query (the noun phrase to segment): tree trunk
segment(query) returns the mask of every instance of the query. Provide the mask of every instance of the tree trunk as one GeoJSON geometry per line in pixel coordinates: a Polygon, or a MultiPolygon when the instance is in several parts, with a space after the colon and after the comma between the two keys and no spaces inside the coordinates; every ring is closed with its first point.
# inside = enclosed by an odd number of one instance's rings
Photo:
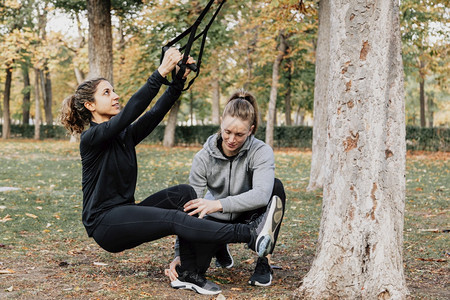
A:
{"type": "Polygon", "coordinates": [[[34,139],[39,140],[40,138],[40,128],[41,120],[40,103],[39,86],[40,70],[35,68],[35,123],[34,121],[35,128],[34,135],[34,139]]]}
{"type": "Polygon", "coordinates": [[[256,45],[259,37],[258,36],[258,32],[257,28],[252,28],[247,31],[246,34],[252,36],[252,38],[247,39],[246,56],[245,62],[247,66],[247,73],[246,80],[243,86],[244,89],[249,89],[249,86],[251,86],[253,78],[253,60],[252,58],[255,51],[256,45]]]}
{"type": "Polygon", "coordinates": [[[434,102],[432,97],[428,97],[427,101],[428,119],[428,125],[431,129],[434,125],[434,102]]]}
{"type": "Polygon", "coordinates": [[[313,126],[312,151],[310,175],[310,179],[307,189],[309,191],[315,190],[323,187],[324,173],[324,164],[327,136],[327,106],[328,102],[327,87],[329,83],[329,64],[330,60],[329,53],[330,46],[329,42],[330,38],[330,16],[331,14],[329,1],[319,1],[319,21],[318,36],[316,52],[315,80],[314,97],[313,126]]]}
{"type": "Polygon", "coordinates": [[[405,158],[406,154],[403,76],[398,1],[383,0],[369,3],[356,0],[343,2],[323,0],[330,9],[329,60],[329,78],[327,87],[328,103],[328,130],[325,162],[326,166],[321,220],[317,251],[311,269],[303,280],[302,286],[296,291],[295,296],[304,299],[406,299],[407,291],[403,268],[403,233],[405,194],[405,158]]]}
{"type": "Polygon", "coordinates": [[[111,17],[111,0],[88,0],[87,4],[88,10],[89,32],[88,46],[89,66],[90,69],[88,78],[102,77],[106,78],[113,85],[113,63],[112,40],[111,17]]]}
{"type": "Polygon", "coordinates": [[[265,143],[273,148],[275,119],[276,109],[277,93],[279,81],[279,72],[280,66],[287,49],[287,45],[283,33],[279,33],[280,42],[278,50],[278,53],[275,60],[273,64],[271,89],[269,102],[268,109],[268,115],[266,128],[265,143]]]}
{"type": "Polygon", "coordinates": [[[299,126],[304,126],[305,114],[306,113],[302,110],[300,106],[299,106],[296,113],[296,118],[295,125],[299,126]]]}
{"type": "Polygon", "coordinates": [[[424,90],[425,81],[423,77],[421,77],[419,82],[420,96],[420,126],[422,127],[426,127],[426,122],[425,103],[425,88],[424,90]]]}
{"type": "Polygon", "coordinates": [[[77,82],[78,85],[82,83],[85,77],[84,73],[77,67],[74,67],[74,71],[77,82]]]}
{"type": "Polygon", "coordinates": [[[291,107],[292,89],[291,87],[292,83],[292,77],[291,73],[292,63],[290,59],[289,59],[288,63],[287,86],[285,97],[285,118],[287,127],[292,125],[291,111],[291,107]]]}
{"type": "Polygon", "coordinates": [[[9,64],[6,68],[5,88],[3,94],[3,120],[2,135],[3,139],[9,139],[10,137],[11,126],[10,111],[10,97],[12,78],[12,68],[9,64]]]}
{"type": "MultiPolygon", "coordinates": [[[[212,124],[216,125],[220,124],[220,87],[219,80],[217,77],[213,79],[212,84],[212,124]]],[[[218,72],[218,69],[216,69],[215,72],[218,72]]]]}
{"type": "Polygon", "coordinates": [[[52,101],[53,103],[52,84],[50,70],[49,71],[47,64],[45,67],[45,81],[46,97],[45,101],[46,107],[46,120],[47,124],[51,125],[53,124],[52,101]]]}
{"type": "Polygon", "coordinates": [[[180,107],[181,101],[177,100],[172,107],[169,113],[168,121],[167,122],[164,133],[163,146],[166,147],[173,147],[175,144],[175,134],[177,119],[177,115],[180,107]]]}
{"type": "MultiPolygon", "coordinates": [[[[78,56],[81,50],[85,45],[86,40],[84,34],[83,35],[82,25],[80,20],[79,13],[76,13],[75,16],[77,24],[77,31],[79,36],[79,40],[76,48],[71,50],[74,52],[76,58],[78,56]]],[[[78,85],[82,83],[84,80],[85,76],[84,72],[80,69],[78,65],[74,64],[74,71],[78,85]]]]}
{"type": "Polygon", "coordinates": [[[194,97],[192,89],[190,89],[189,92],[190,111],[190,125],[193,126],[194,124],[194,107],[193,103],[194,97]]]}
{"type": "MultiPolygon", "coordinates": [[[[52,99],[51,82],[50,75],[48,67],[48,61],[46,58],[43,62],[43,65],[40,69],[40,80],[44,111],[46,123],[50,125],[53,124],[52,105],[52,99]]],[[[46,42],[46,32],[48,8],[48,3],[44,1],[42,10],[37,6],[38,20],[38,28],[42,41],[46,42]]]]}
{"type": "Polygon", "coordinates": [[[51,83],[50,74],[48,68],[47,63],[45,63],[43,68],[45,69],[41,70],[40,71],[40,78],[43,103],[44,108],[45,120],[47,125],[52,125],[53,123],[52,106],[52,98],[51,83]]]}
{"type": "Polygon", "coordinates": [[[30,106],[31,102],[30,99],[31,93],[31,89],[29,73],[29,69],[27,65],[23,64],[22,65],[22,73],[24,86],[22,92],[23,96],[22,109],[22,124],[26,125],[29,124],[30,114],[30,106]]]}

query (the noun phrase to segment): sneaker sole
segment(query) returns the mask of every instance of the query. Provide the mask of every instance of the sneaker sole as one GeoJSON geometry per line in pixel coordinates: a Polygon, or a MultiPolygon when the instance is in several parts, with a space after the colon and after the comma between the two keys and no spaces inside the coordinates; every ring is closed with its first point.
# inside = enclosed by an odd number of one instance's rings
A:
{"type": "Polygon", "coordinates": [[[269,214],[268,218],[256,240],[256,251],[259,257],[263,257],[270,253],[273,247],[274,241],[274,234],[281,222],[283,213],[282,202],[278,196],[273,196],[272,200],[268,209],[269,210],[268,214],[269,214]]]}
{"type": "Polygon", "coordinates": [[[212,291],[204,289],[192,283],[179,281],[178,279],[176,280],[171,282],[171,286],[176,289],[183,289],[192,290],[200,294],[207,295],[213,295],[218,294],[222,292],[221,290],[217,291],[212,291]]]}
{"type": "Polygon", "coordinates": [[[261,283],[257,281],[248,280],[250,281],[248,283],[253,286],[257,286],[264,287],[270,286],[272,281],[273,277],[274,276],[270,275],[270,279],[268,283],[261,283]]]}

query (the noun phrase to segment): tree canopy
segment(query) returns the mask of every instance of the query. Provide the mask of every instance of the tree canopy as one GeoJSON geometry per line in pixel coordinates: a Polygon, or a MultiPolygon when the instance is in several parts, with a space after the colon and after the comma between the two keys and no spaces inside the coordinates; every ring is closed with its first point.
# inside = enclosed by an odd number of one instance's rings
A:
{"type": "MultiPolygon", "coordinates": [[[[244,87],[255,94],[261,109],[261,120],[266,123],[273,64],[277,54],[280,31],[284,35],[287,45],[287,50],[281,62],[276,110],[276,125],[288,124],[312,124],[312,117],[318,20],[317,11],[318,1],[269,0],[227,1],[209,32],[200,75],[193,87],[191,95],[185,94],[179,113],[178,122],[211,123],[213,97],[220,97],[220,107],[224,106],[225,100],[235,89],[244,87]]],[[[0,89],[3,89],[6,67],[12,66],[11,116],[14,122],[20,122],[22,102],[22,79],[20,73],[20,65],[37,66],[45,61],[52,76],[53,102],[53,115],[57,114],[61,101],[71,93],[81,79],[89,72],[87,44],[87,9],[85,0],[70,1],[66,0],[9,0],[0,3],[0,55],[2,59],[0,68],[0,89]],[[63,35],[51,20],[62,14],[73,23],[73,33],[63,35]],[[39,26],[39,15],[47,15],[47,27],[39,26]],[[46,40],[42,39],[42,29],[46,32],[46,40]]],[[[112,0],[111,5],[113,42],[114,76],[115,87],[124,103],[158,66],[162,46],[191,25],[208,1],[204,0],[188,1],[122,1],[112,0]]],[[[428,100],[429,111],[435,112],[435,125],[448,125],[448,120],[438,114],[445,106],[445,99],[448,95],[448,50],[449,30],[446,21],[450,12],[443,1],[428,1],[408,0],[401,3],[402,38],[406,80],[406,107],[407,123],[419,123],[419,82],[424,79],[424,94],[428,100]]],[[[192,51],[194,58],[198,52],[198,41],[192,51]]]]}

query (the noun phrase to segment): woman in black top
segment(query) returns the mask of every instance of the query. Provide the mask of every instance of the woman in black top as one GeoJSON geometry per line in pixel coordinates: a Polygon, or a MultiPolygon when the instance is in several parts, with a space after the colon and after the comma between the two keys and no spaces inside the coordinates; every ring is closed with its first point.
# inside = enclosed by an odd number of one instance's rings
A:
{"type": "MultiPolygon", "coordinates": [[[[82,177],[83,205],[82,220],[88,234],[104,249],[110,252],[118,252],[170,235],[178,235],[180,239],[180,254],[183,260],[183,252],[181,248],[188,249],[190,242],[228,243],[247,242],[251,248],[263,255],[270,251],[273,243],[273,233],[278,222],[273,222],[276,206],[260,219],[249,225],[235,224],[223,224],[190,216],[185,212],[183,207],[186,202],[197,198],[195,191],[188,185],[178,185],[155,193],[139,203],[135,203],[134,195],[137,178],[137,163],[135,146],[153,131],[181,94],[185,80],[175,78],[174,81],[150,110],[141,116],[157,94],[166,77],[183,57],[179,51],[173,48],[167,51],[159,68],[149,77],[147,81],[130,99],[121,112],[119,105],[119,97],[106,79],[100,78],[87,81],[79,85],[75,93],[64,101],[61,113],[61,122],[72,133],[81,133],[80,150],[82,165],[82,177]],[[90,127],[84,132],[85,126],[89,123],[90,127]]],[[[179,272],[182,285],[177,287],[188,288],[204,293],[219,293],[221,288],[203,278],[195,278],[187,271],[194,266],[181,266],[179,272]]],[[[186,251],[187,255],[192,255],[192,251],[186,251]]],[[[187,63],[194,63],[191,57],[187,63]]],[[[186,71],[184,79],[190,72],[186,71]]]]}

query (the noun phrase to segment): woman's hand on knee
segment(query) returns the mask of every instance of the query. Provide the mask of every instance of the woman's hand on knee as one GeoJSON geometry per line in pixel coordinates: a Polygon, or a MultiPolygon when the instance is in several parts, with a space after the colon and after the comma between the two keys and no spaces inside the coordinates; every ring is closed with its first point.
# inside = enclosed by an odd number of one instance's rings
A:
{"type": "Polygon", "coordinates": [[[192,200],[191,200],[184,205],[184,210],[185,212],[189,212],[188,214],[192,216],[198,214],[198,218],[203,218],[205,215],[220,211],[224,210],[223,209],[221,202],[218,200],[208,200],[200,198],[192,200]]]}
{"type": "Polygon", "coordinates": [[[177,256],[169,265],[169,269],[165,269],[164,273],[165,273],[166,276],[168,276],[171,282],[177,280],[178,276],[177,272],[176,271],[176,267],[177,265],[181,265],[181,260],[179,256],[177,256]]]}

